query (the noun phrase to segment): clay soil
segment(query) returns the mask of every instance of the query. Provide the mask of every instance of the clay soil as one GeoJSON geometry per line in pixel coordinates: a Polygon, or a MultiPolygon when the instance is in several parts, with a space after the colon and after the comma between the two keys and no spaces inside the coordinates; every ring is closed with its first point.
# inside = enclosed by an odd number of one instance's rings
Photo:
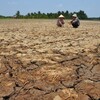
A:
{"type": "Polygon", "coordinates": [[[100,22],[98,21],[81,21],[81,23],[80,27],[76,29],[72,27],[68,24],[69,20],[65,20],[65,26],[61,28],[57,27],[56,24],[56,20],[49,20],[19,19],[13,19],[7,20],[9,19],[7,19],[0,20],[0,100],[100,100],[100,22]]]}

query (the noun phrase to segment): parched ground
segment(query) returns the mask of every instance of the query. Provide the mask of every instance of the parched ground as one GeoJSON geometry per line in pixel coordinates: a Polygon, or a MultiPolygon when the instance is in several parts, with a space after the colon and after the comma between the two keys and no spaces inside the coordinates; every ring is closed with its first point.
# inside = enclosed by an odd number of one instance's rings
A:
{"type": "Polygon", "coordinates": [[[64,27],[60,28],[56,26],[56,20],[23,20],[14,19],[12,20],[0,20],[0,100],[100,100],[100,22],[98,21],[81,21],[81,25],[79,28],[75,29],[73,28],[69,25],[67,20],[65,21],[66,23],[64,27]]]}

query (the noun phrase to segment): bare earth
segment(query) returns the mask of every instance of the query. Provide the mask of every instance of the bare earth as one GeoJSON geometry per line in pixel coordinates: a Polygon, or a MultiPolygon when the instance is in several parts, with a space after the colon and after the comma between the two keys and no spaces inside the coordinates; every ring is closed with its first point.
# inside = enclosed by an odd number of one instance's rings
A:
{"type": "Polygon", "coordinates": [[[66,20],[66,25],[62,28],[57,27],[56,24],[56,20],[23,20],[14,19],[12,20],[0,20],[0,100],[100,100],[100,22],[98,21],[81,21],[81,25],[79,28],[75,29],[71,27],[68,23],[70,21],[66,20]]]}

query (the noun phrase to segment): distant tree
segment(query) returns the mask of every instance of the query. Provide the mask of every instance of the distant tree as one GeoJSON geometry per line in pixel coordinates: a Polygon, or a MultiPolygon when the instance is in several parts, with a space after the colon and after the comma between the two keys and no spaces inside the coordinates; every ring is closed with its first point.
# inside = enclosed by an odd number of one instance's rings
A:
{"type": "Polygon", "coordinates": [[[63,11],[61,11],[61,14],[64,15],[66,13],[63,11]]]}
{"type": "Polygon", "coordinates": [[[5,16],[0,15],[0,18],[5,18],[5,16]]]}
{"type": "Polygon", "coordinates": [[[15,15],[17,19],[18,18],[20,17],[20,11],[17,11],[15,15]]]}
{"type": "Polygon", "coordinates": [[[77,13],[77,14],[80,20],[81,19],[87,19],[88,18],[85,12],[81,10],[78,12],[77,13]]]}
{"type": "Polygon", "coordinates": [[[42,15],[42,19],[43,18],[47,19],[48,18],[47,14],[43,13],[42,15]]]}
{"type": "Polygon", "coordinates": [[[59,11],[57,12],[58,16],[61,14],[61,11],[59,11]]]}
{"type": "Polygon", "coordinates": [[[30,17],[32,15],[29,13],[26,15],[30,17]]]}
{"type": "Polygon", "coordinates": [[[69,13],[69,19],[72,18],[73,13],[71,13],[73,12],[69,13]]]}
{"type": "Polygon", "coordinates": [[[47,13],[47,17],[50,19],[53,18],[53,13],[47,13]]]}
{"type": "Polygon", "coordinates": [[[38,10],[38,14],[41,14],[40,10],[39,12],[38,10]]]}
{"type": "Polygon", "coordinates": [[[34,17],[34,13],[30,13],[32,17],[33,15],[34,17]]]}
{"type": "Polygon", "coordinates": [[[24,17],[27,18],[31,18],[31,14],[30,13],[26,13],[28,14],[24,17]]]}
{"type": "Polygon", "coordinates": [[[39,10],[37,15],[39,15],[36,17],[41,18],[42,18],[42,14],[39,10]]]}
{"type": "Polygon", "coordinates": [[[34,18],[34,13],[30,13],[30,17],[33,18],[34,18]]]}
{"type": "Polygon", "coordinates": [[[65,18],[67,19],[71,18],[69,16],[69,12],[67,10],[64,14],[65,18]]]}

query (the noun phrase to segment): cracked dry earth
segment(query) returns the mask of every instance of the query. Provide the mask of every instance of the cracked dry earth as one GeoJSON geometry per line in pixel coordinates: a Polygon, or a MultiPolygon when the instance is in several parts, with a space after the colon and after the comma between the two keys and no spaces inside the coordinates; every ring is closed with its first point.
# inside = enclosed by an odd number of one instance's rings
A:
{"type": "Polygon", "coordinates": [[[66,23],[68,23],[67,19],[66,22],[65,27],[59,29],[56,25],[56,20],[20,20],[14,19],[12,20],[0,20],[0,100],[100,100],[100,22],[96,21],[81,21],[81,26],[77,29],[72,28],[71,26],[66,23]]]}

